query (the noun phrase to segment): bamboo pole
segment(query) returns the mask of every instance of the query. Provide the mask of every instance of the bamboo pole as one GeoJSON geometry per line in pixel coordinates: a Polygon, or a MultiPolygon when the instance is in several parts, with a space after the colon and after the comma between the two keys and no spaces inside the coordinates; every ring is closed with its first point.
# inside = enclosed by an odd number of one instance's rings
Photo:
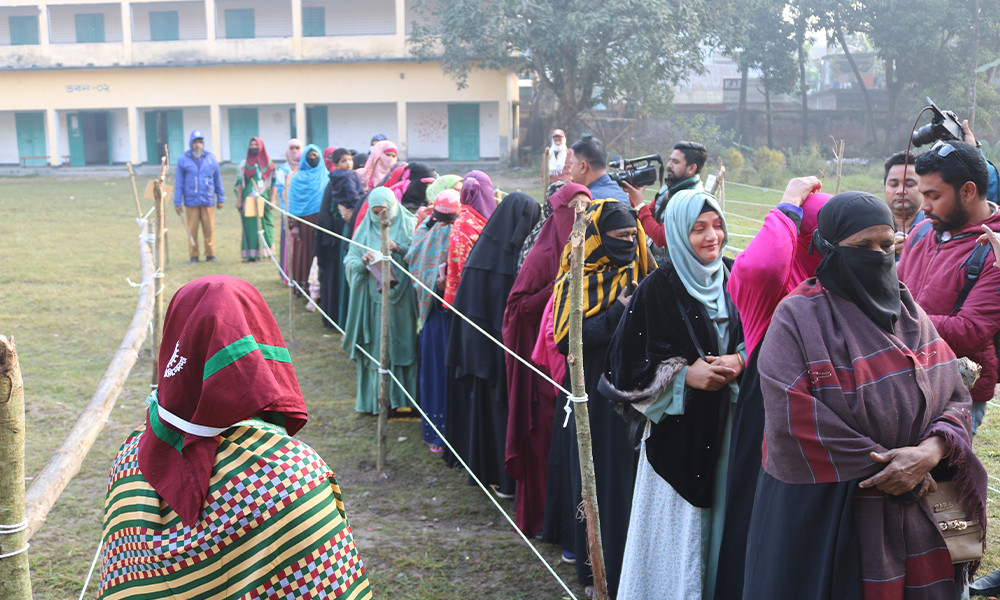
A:
{"type": "Polygon", "coordinates": [[[550,147],[546,146],[543,154],[541,163],[542,185],[543,194],[548,189],[549,183],[548,162],[549,164],[550,147]]]}
{"type": "MultiPolygon", "coordinates": [[[[587,547],[593,574],[594,598],[598,600],[607,600],[608,596],[604,566],[599,514],[588,403],[583,401],[572,403],[576,426],[582,487],[582,508],[587,527],[587,547]]],[[[569,339],[569,354],[567,358],[571,380],[571,390],[575,399],[586,396],[584,373],[582,333],[583,308],[583,254],[586,229],[589,221],[584,203],[580,202],[576,206],[575,220],[570,238],[571,248],[569,339]]]]}
{"type": "MultiPolygon", "coordinates": [[[[167,158],[165,155],[161,160],[161,168],[159,178],[154,180],[153,189],[155,208],[155,223],[154,227],[155,241],[155,250],[154,265],[156,273],[163,274],[165,265],[165,238],[164,234],[165,224],[164,200],[162,190],[168,166],[167,158]]],[[[155,388],[157,384],[159,372],[158,365],[158,357],[160,342],[160,328],[163,312],[163,294],[155,294],[152,328],[151,349],[151,386],[155,388]]],[[[154,279],[154,287],[162,287],[162,280],[158,286],[154,279]]]]}
{"type": "Polygon", "coordinates": [[[381,365],[379,381],[379,399],[377,468],[378,472],[383,472],[386,455],[386,435],[389,406],[389,383],[388,370],[390,366],[389,348],[390,318],[391,265],[388,259],[390,254],[388,233],[389,223],[387,211],[381,217],[380,222],[381,244],[380,250],[383,257],[381,264],[382,276],[382,299],[381,310],[380,355],[379,360],[381,365]]]}
{"type": "Polygon", "coordinates": [[[12,341],[0,334],[0,466],[0,555],[12,555],[0,559],[0,598],[12,600],[30,600],[32,596],[28,556],[26,551],[29,534],[26,528],[19,531],[25,521],[24,453],[25,435],[24,391],[17,353],[12,341]]]}
{"type": "Polygon", "coordinates": [[[141,208],[137,190],[135,174],[131,162],[126,163],[130,176],[131,182],[135,204],[135,206],[137,213],[137,218],[141,218],[142,216],[141,208]]]}
{"type": "Polygon", "coordinates": [[[80,469],[80,465],[104,426],[127,377],[136,362],[152,318],[156,282],[151,251],[145,238],[148,233],[148,227],[144,230],[139,242],[141,274],[144,284],[139,290],[137,307],[123,340],[98,384],[94,394],[61,447],[55,452],[41,472],[34,480],[26,495],[26,507],[29,538],[41,527],[49,511],[68,483],[80,469]]]}

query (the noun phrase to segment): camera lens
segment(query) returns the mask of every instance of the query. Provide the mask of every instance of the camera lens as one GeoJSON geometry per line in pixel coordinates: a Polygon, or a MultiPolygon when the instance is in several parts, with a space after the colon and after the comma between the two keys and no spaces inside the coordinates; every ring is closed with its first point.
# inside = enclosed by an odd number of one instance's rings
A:
{"type": "Polygon", "coordinates": [[[915,131],[912,136],[912,143],[916,146],[922,146],[932,142],[937,139],[933,124],[928,124],[915,131]]]}

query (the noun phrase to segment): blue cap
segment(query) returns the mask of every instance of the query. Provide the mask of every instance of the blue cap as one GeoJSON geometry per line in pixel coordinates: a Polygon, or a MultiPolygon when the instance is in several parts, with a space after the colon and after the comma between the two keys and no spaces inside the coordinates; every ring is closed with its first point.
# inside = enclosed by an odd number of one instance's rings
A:
{"type": "Polygon", "coordinates": [[[204,136],[201,130],[196,129],[191,132],[189,139],[189,145],[195,141],[195,140],[200,139],[204,140],[204,136]]]}

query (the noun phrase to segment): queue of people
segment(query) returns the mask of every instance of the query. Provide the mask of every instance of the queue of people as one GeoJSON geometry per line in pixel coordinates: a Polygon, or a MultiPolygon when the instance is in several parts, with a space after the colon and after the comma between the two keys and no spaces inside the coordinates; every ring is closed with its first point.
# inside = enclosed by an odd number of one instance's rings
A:
{"type": "MultiPolygon", "coordinates": [[[[655,598],[957,599],[967,592],[979,558],[958,552],[949,526],[974,537],[964,548],[985,543],[986,473],[970,445],[997,380],[1000,270],[988,254],[1000,225],[1000,211],[987,195],[996,174],[970,141],[940,142],[924,153],[886,161],[885,200],[859,191],[824,195],[817,177],[793,178],[758,234],[734,261],[722,255],[730,240],[725,215],[717,200],[699,184],[708,149],[690,141],[674,146],[669,181],[651,206],[639,209],[642,190],[623,190],[606,174],[607,156],[598,139],[580,139],[549,172],[570,175],[551,184],[542,203],[522,192],[500,198],[485,172],[441,176],[420,163],[399,163],[393,142],[375,138],[364,166],[355,171],[351,152],[306,146],[282,187],[289,213],[351,239],[351,244],[293,220],[284,237],[291,278],[306,290],[310,263],[319,271],[317,304],[346,330],[343,346],[357,366],[356,411],[377,414],[379,368],[382,288],[390,286],[389,370],[394,374],[389,407],[403,408],[411,396],[426,412],[423,440],[451,466],[460,458],[501,497],[514,496],[515,522],[527,534],[559,546],[589,595],[593,582],[584,520],[577,514],[583,491],[571,399],[487,337],[492,337],[568,390],[570,234],[575,209],[585,207],[589,220],[584,241],[583,362],[609,595],[624,600],[655,598]],[[956,357],[968,357],[984,367],[970,395],[956,357]],[[388,222],[391,279],[382,277],[381,226],[388,222]],[[934,512],[945,503],[965,516],[939,524],[934,512]],[[948,501],[930,506],[925,499],[941,487],[955,491],[948,501]],[[459,456],[444,451],[446,438],[459,456]]],[[[266,205],[247,222],[246,204],[252,197],[281,193],[260,139],[240,168],[237,196],[247,226],[260,227],[266,205]]],[[[220,427],[213,413],[163,403],[198,425],[220,427]]],[[[169,361],[158,393],[169,398],[170,378],[183,368],[179,346],[169,361]]],[[[167,502],[185,521],[196,518],[194,497],[167,502]]],[[[148,428],[162,445],[174,430],[158,424],[152,407],[148,428]]],[[[285,411],[288,433],[305,421],[294,401],[285,411]]],[[[994,592],[1000,573],[972,583],[972,592],[994,592]]],[[[150,486],[165,498],[174,492],[149,472],[150,486]]],[[[138,432],[139,470],[149,433],[138,432]]],[[[187,496],[204,486],[186,485],[187,496]]]]}

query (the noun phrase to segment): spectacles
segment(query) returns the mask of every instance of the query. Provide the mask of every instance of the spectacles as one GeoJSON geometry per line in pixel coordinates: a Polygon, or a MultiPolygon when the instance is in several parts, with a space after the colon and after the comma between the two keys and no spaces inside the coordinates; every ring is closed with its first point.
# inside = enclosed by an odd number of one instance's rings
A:
{"type": "Polygon", "coordinates": [[[930,151],[936,151],[937,155],[943,158],[948,156],[954,154],[966,169],[967,173],[971,175],[972,171],[968,164],[964,160],[959,152],[957,152],[955,147],[949,143],[939,139],[935,144],[931,146],[930,151]]]}

